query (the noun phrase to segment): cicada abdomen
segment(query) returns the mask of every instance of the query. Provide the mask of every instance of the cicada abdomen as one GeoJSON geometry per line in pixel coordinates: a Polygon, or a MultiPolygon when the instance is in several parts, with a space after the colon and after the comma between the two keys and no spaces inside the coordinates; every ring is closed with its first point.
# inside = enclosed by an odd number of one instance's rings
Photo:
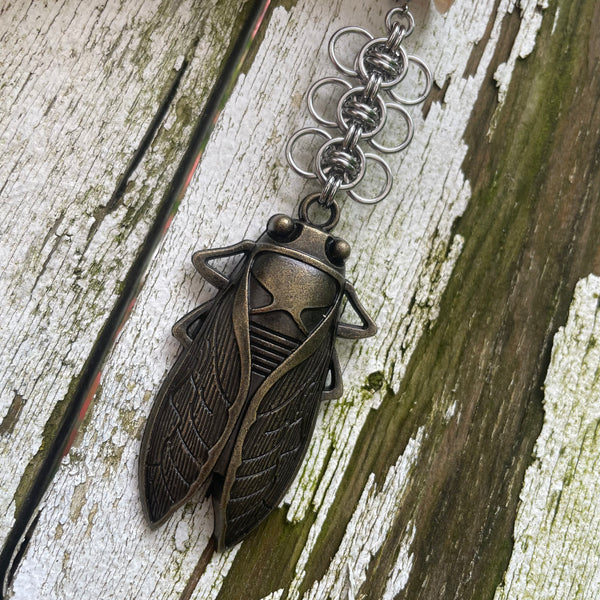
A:
{"type": "Polygon", "coordinates": [[[143,437],[140,464],[140,483],[145,514],[153,525],[159,525],[192,494],[200,489],[212,494],[215,511],[215,534],[220,548],[234,544],[250,532],[278,504],[294,478],[310,440],[320,400],[341,395],[341,378],[334,346],[335,337],[365,337],[375,332],[375,325],[361,307],[350,284],[345,280],[344,262],[350,251],[347,243],[312,225],[277,214],[257,242],[245,241],[227,248],[197,252],[193,260],[198,271],[221,290],[215,299],[191,312],[174,327],[174,334],[186,347],[162,386],[155,401],[143,437]],[[243,253],[244,257],[229,279],[208,264],[210,260],[243,253]],[[361,318],[362,326],[340,323],[340,313],[344,296],[361,318]]]}

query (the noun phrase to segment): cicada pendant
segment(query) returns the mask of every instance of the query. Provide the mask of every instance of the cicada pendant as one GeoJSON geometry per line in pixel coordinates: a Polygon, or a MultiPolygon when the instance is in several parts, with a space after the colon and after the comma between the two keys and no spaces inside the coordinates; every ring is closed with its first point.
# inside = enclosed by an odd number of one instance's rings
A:
{"type": "Polygon", "coordinates": [[[243,241],[231,247],[197,252],[193,257],[195,268],[220,291],[213,300],[196,308],[176,324],[172,331],[185,348],[161,387],[152,408],[143,437],[139,467],[141,495],[145,515],[153,527],[160,525],[194,493],[212,495],[214,510],[215,536],[219,550],[237,543],[252,530],[278,505],[298,470],[312,434],[320,401],[341,396],[342,382],[334,344],[336,337],[359,338],[373,335],[377,328],[359,303],[352,285],[346,281],[344,263],[350,252],[349,244],[316,226],[278,214],[270,219],[266,231],[257,241],[243,241]],[[211,260],[240,254],[240,261],[229,278],[210,265],[211,260]],[[360,317],[361,326],[341,322],[340,317],[344,297],[360,317]]]}

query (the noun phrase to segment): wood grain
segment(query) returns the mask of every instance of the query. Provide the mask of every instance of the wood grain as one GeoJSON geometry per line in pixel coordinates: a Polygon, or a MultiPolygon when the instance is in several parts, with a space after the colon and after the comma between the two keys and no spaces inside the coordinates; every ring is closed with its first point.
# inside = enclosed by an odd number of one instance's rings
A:
{"type": "Polygon", "coordinates": [[[578,283],[566,325],[555,335],[550,366],[544,385],[544,425],[534,447],[532,464],[528,467],[520,494],[520,503],[515,524],[513,552],[504,579],[495,596],[495,600],[509,600],[519,598],[594,598],[600,586],[599,555],[597,541],[600,527],[598,465],[599,447],[598,426],[600,422],[600,349],[598,342],[600,331],[600,277],[591,275],[578,283]]]}
{"type": "Polygon", "coordinates": [[[1,7],[0,58],[3,68],[0,120],[0,193],[3,208],[0,223],[2,269],[0,290],[4,316],[0,330],[3,364],[0,388],[1,439],[0,538],[4,542],[57,433],[63,416],[69,411],[78,381],[95,340],[101,335],[108,313],[123,290],[127,274],[153,222],[180,159],[188,147],[193,129],[192,110],[201,110],[238,29],[244,5],[229,7],[189,2],[95,3],[68,1],[45,4],[6,3],[1,7]]]}
{"type": "MultiPolygon", "coordinates": [[[[179,351],[169,334],[171,323],[214,293],[195,275],[188,258],[194,250],[256,238],[273,212],[292,212],[301,197],[314,188],[299,181],[283,163],[283,146],[292,132],[311,123],[302,99],[312,81],[334,72],[324,50],[327,38],[342,25],[355,24],[380,33],[385,6],[346,0],[327,5],[308,0],[273,5],[262,41],[224,110],[188,192],[149,269],[144,289],[110,356],[86,426],[55,478],[13,585],[14,598],[136,597],[213,599],[440,598],[447,599],[535,597],[558,590],[554,577],[580,582],[580,598],[591,598],[596,569],[581,569],[576,559],[560,572],[561,548],[551,546],[552,572],[541,586],[530,588],[518,568],[520,556],[543,573],[543,535],[532,551],[523,550],[533,534],[522,525],[535,513],[541,523],[558,506],[562,527],[577,539],[575,556],[599,562],[586,543],[583,524],[549,492],[541,508],[533,501],[548,480],[536,478],[536,468],[550,469],[554,451],[540,441],[565,423],[544,415],[562,393],[556,369],[546,378],[554,335],[565,322],[577,281],[600,269],[598,192],[599,102],[598,32],[600,8],[582,1],[456,3],[445,13],[423,10],[409,48],[433,65],[437,93],[423,112],[414,112],[417,132],[409,151],[391,159],[396,195],[374,209],[345,202],[338,232],[355,250],[348,276],[381,329],[377,339],[339,345],[347,392],[342,400],[323,404],[306,460],[284,502],[246,542],[210,559],[211,508],[208,502],[187,503],[162,529],[150,532],[141,516],[136,477],[140,434],[154,394],[179,351]],[[544,381],[554,388],[544,400],[544,381]]],[[[568,355],[574,370],[582,353],[592,361],[594,278],[580,286],[570,322],[560,335],[553,366],[560,371],[568,355]]],[[[585,398],[594,393],[597,376],[589,375],[577,389],[578,406],[589,423],[596,417],[585,398]]],[[[565,427],[570,456],[595,439],[565,427]]],[[[579,498],[586,499],[594,516],[599,509],[587,482],[574,473],[579,498]]],[[[11,415],[24,410],[16,400],[11,415]]]]}

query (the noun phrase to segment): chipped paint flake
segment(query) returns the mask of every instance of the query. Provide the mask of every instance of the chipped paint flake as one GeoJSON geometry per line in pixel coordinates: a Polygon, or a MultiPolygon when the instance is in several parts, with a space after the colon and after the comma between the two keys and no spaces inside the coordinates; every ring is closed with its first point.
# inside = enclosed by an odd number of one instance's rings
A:
{"type": "Polygon", "coordinates": [[[185,551],[189,544],[190,533],[190,529],[189,524],[183,520],[178,523],[175,533],[175,546],[178,551],[181,552],[185,551]]]}
{"type": "Polygon", "coordinates": [[[496,111],[496,114],[504,103],[512,75],[517,59],[523,59],[530,55],[534,48],[537,35],[542,23],[543,17],[543,12],[548,6],[548,1],[522,0],[518,3],[518,8],[521,13],[521,24],[514,44],[509,57],[507,61],[498,66],[494,76],[498,89],[498,95],[499,105],[496,111]]]}
{"type": "Polygon", "coordinates": [[[455,416],[457,408],[457,401],[454,401],[447,409],[444,415],[444,421],[447,423],[455,416]]]}
{"type": "Polygon", "coordinates": [[[596,598],[600,585],[600,512],[598,502],[600,495],[599,463],[600,451],[600,278],[591,275],[577,285],[566,326],[555,335],[552,356],[544,390],[544,423],[534,451],[535,460],[527,470],[520,498],[521,502],[514,527],[514,546],[510,563],[501,586],[496,591],[495,600],[537,600],[541,598],[564,600],[596,598]]]}
{"type": "Polygon", "coordinates": [[[389,574],[382,600],[392,600],[406,587],[412,567],[414,557],[410,550],[416,531],[414,523],[409,523],[401,544],[399,553],[393,569],[389,574]]]}
{"type": "Polygon", "coordinates": [[[281,600],[282,597],[284,592],[284,589],[280,589],[276,591],[263,598],[262,600],[281,600]]]}
{"type": "Polygon", "coordinates": [[[557,6],[556,8],[555,17],[553,23],[551,34],[553,35],[555,31],[559,20],[560,12],[560,6],[557,6]]]}
{"type": "Polygon", "coordinates": [[[239,545],[231,549],[215,556],[209,564],[201,577],[193,593],[191,600],[215,600],[220,590],[223,580],[227,574],[240,547],[239,545]]]}
{"type": "MultiPolygon", "coordinates": [[[[377,485],[373,474],[371,474],[349,523],[341,543],[324,576],[320,581],[314,583],[310,590],[302,596],[302,600],[313,600],[329,598],[343,598],[348,595],[348,586],[357,590],[365,582],[368,567],[373,556],[379,551],[387,537],[403,499],[411,471],[417,461],[425,430],[420,428],[415,437],[410,440],[395,465],[391,466],[382,485],[377,485]]],[[[408,575],[412,561],[406,558],[407,550],[415,533],[414,527],[409,527],[402,545],[402,550],[398,562],[402,575],[398,574],[394,579],[399,585],[408,575]],[[409,568],[404,570],[402,565],[409,568]]],[[[298,571],[288,593],[291,600],[299,598],[298,588],[303,578],[303,573],[298,571]]]]}

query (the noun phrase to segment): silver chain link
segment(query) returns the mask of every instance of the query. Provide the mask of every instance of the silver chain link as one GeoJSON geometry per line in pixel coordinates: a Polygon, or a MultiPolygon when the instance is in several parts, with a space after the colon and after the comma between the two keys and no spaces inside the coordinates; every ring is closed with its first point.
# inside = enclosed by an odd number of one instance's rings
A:
{"type": "Polygon", "coordinates": [[[396,153],[406,148],[412,139],[414,128],[412,119],[405,107],[420,104],[427,98],[432,86],[432,76],[428,66],[419,58],[408,54],[401,44],[414,30],[414,19],[405,1],[402,6],[396,7],[389,11],[385,18],[387,37],[376,38],[363,28],[351,26],[343,28],[334,33],[329,43],[329,56],[334,64],[344,75],[359,79],[360,85],[353,85],[340,77],[325,77],[311,86],[307,100],[310,113],[321,126],[338,129],[342,136],[332,137],[325,129],[310,127],[297,131],[289,140],[286,147],[287,160],[294,171],[307,179],[317,178],[323,187],[321,192],[310,196],[310,203],[316,202],[325,207],[340,212],[334,197],[340,191],[346,191],[352,199],[365,204],[374,204],[384,199],[392,188],[392,174],[388,164],[378,155],[364,152],[359,144],[364,141],[381,153],[396,153]],[[386,180],[380,192],[374,198],[364,198],[352,190],[364,177],[368,159],[379,163],[383,169],[386,180]],[[335,121],[327,119],[318,113],[314,100],[317,90],[326,85],[336,85],[346,89],[338,102],[335,121]],[[390,110],[398,111],[405,122],[407,133],[404,140],[392,147],[384,146],[373,138],[383,130],[390,110]],[[316,154],[313,169],[300,167],[293,157],[294,146],[300,138],[308,135],[320,135],[326,138],[316,154]],[[335,46],[340,37],[350,34],[358,34],[368,39],[359,52],[352,67],[342,64],[336,53],[335,46]],[[411,64],[421,70],[425,78],[425,90],[414,99],[401,97],[394,92],[394,88],[405,78],[411,64]]]}

